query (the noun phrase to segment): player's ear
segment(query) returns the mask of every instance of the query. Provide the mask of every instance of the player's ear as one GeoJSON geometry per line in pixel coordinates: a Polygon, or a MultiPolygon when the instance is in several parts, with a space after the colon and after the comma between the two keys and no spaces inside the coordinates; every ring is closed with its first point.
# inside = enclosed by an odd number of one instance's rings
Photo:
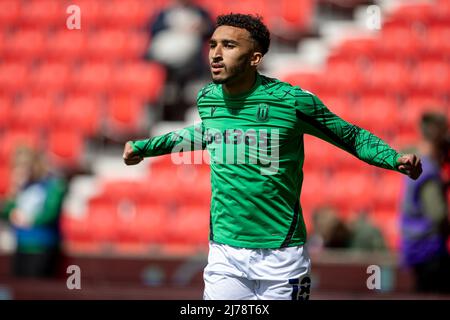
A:
{"type": "Polygon", "coordinates": [[[254,51],[252,54],[252,56],[250,62],[251,66],[256,67],[261,63],[262,59],[263,56],[261,52],[257,51],[254,51]]]}

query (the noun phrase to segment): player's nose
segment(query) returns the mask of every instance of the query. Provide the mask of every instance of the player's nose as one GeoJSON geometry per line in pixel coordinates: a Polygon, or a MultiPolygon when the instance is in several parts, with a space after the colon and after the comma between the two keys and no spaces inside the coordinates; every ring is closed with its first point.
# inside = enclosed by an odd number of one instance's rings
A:
{"type": "Polygon", "coordinates": [[[222,50],[220,46],[216,46],[215,48],[211,49],[210,55],[212,58],[213,62],[217,62],[221,60],[222,58],[222,50]]]}

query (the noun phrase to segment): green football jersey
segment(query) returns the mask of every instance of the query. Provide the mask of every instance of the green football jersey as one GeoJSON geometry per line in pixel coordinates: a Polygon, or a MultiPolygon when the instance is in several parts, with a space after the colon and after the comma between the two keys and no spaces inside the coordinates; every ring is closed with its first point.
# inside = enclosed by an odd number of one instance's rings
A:
{"type": "Polygon", "coordinates": [[[210,214],[210,240],[232,246],[248,248],[276,248],[301,245],[306,241],[306,229],[299,200],[302,187],[304,154],[303,134],[312,134],[352,154],[361,160],[376,166],[397,171],[397,160],[401,155],[373,134],[345,121],[330,111],[315,95],[296,86],[257,74],[256,83],[249,92],[233,96],[227,95],[222,89],[222,85],[211,83],[200,90],[197,99],[197,106],[202,122],[190,127],[152,138],[133,142],[133,150],[146,157],[190,150],[207,149],[210,157],[212,196],[210,214]]]}

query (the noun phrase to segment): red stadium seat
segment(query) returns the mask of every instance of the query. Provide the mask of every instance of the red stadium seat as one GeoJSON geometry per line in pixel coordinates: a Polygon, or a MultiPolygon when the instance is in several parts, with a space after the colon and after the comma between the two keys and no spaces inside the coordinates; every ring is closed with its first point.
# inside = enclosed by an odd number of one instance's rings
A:
{"type": "Polygon", "coordinates": [[[106,3],[101,1],[83,0],[79,0],[75,3],[80,7],[82,17],[81,24],[81,30],[87,30],[94,29],[101,25],[104,18],[104,13],[103,6],[106,3]]]}
{"type": "Polygon", "coordinates": [[[328,94],[320,94],[318,97],[329,110],[340,117],[347,121],[351,121],[353,119],[353,115],[355,111],[354,108],[354,103],[348,96],[340,94],[328,94]]]}
{"type": "Polygon", "coordinates": [[[6,37],[4,47],[4,57],[9,60],[15,60],[13,61],[22,60],[34,60],[43,57],[45,52],[45,40],[46,34],[41,30],[18,30],[6,37]]]}
{"type": "Polygon", "coordinates": [[[376,134],[381,134],[381,132],[390,132],[392,133],[396,131],[400,119],[398,115],[398,109],[396,101],[393,97],[389,96],[384,97],[380,96],[363,95],[357,104],[357,117],[355,120],[355,124],[376,134]]]}
{"type": "Polygon", "coordinates": [[[129,29],[143,27],[147,24],[150,19],[153,12],[149,10],[148,6],[143,1],[137,0],[113,0],[105,3],[102,24],[107,27],[118,28],[122,29],[127,28],[129,29]]]}
{"type": "Polygon", "coordinates": [[[373,207],[373,198],[374,196],[373,185],[365,172],[357,173],[350,171],[337,171],[330,178],[326,186],[328,189],[328,199],[330,204],[339,209],[343,214],[367,209],[373,207]]]}
{"type": "Polygon", "coordinates": [[[28,83],[28,76],[29,68],[26,64],[18,63],[0,63],[0,92],[10,94],[14,94],[20,92],[25,89],[28,83]]]}
{"type": "Polygon", "coordinates": [[[375,53],[375,49],[377,44],[376,38],[353,38],[349,39],[343,40],[331,54],[329,60],[346,61],[350,63],[363,63],[365,59],[371,59],[375,53]]]}
{"type": "Polygon", "coordinates": [[[135,59],[142,59],[146,54],[150,43],[149,36],[146,32],[134,32],[132,31],[127,33],[127,40],[125,44],[125,49],[122,55],[122,58],[130,60],[135,59]]]}
{"type": "Polygon", "coordinates": [[[414,72],[413,79],[412,84],[413,82],[414,91],[418,91],[430,93],[444,94],[450,92],[450,64],[444,61],[434,60],[425,60],[420,62],[418,66],[414,72]]]}
{"type": "Polygon", "coordinates": [[[305,171],[312,167],[318,169],[326,170],[330,170],[334,168],[333,156],[333,152],[335,148],[331,145],[317,138],[310,135],[304,135],[304,150],[305,158],[304,165],[305,171]]]}
{"type": "Polygon", "coordinates": [[[395,172],[383,172],[379,174],[375,180],[375,185],[374,183],[373,189],[377,191],[375,195],[375,209],[387,209],[396,210],[399,206],[402,187],[404,177],[402,174],[395,172]]]}
{"type": "Polygon", "coordinates": [[[328,194],[329,189],[327,187],[328,183],[328,176],[323,170],[319,170],[305,169],[304,173],[303,184],[300,198],[302,206],[304,210],[307,214],[311,214],[311,211],[315,208],[319,206],[324,205],[329,203],[328,194]]]}
{"type": "Polygon", "coordinates": [[[210,172],[202,167],[204,165],[182,165],[184,164],[176,166],[178,185],[178,196],[181,204],[186,205],[192,204],[193,205],[199,205],[208,206],[210,205],[211,191],[210,172]]]}
{"type": "Polygon", "coordinates": [[[54,112],[52,126],[54,128],[58,128],[62,130],[72,130],[78,132],[83,136],[92,137],[97,134],[100,126],[100,121],[102,113],[101,110],[101,106],[96,97],[81,95],[68,96],[61,106],[54,108],[54,112]]]}
{"type": "Polygon", "coordinates": [[[435,17],[434,12],[436,6],[431,3],[411,3],[409,4],[403,3],[399,8],[390,14],[389,13],[388,19],[397,23],[401,23],[405,25],[415,24],[420,23],[426,25],[433,21],[435,17]]]}
{"type": "Polygon", "coordinates": [[[378,40],[377,45],[375,49],[378,56],[388,58],[399,58],[403,59],[414,56],[420,47],[422,42],[427,41],[412,30],[410,26],[405,26],[397,25],[391,26],[388,24],[384,24],[381,33],[381,39],[378,40]]]}
{"type": "Polygon", "coordinates": [[[450,57],[450,43],[447,41],[442,41],[442,39],[450,39],[450,24],[437,24],[429,27],[427,31],[427,41],[424,46],[423,51],[425,51],[428,56],[434,57],[442,59],[442,58],[447,59],[450,57]]]}
{"type": "Polygon", "coordinates": [[[92,235],[90,232],[88,222],[87,215],[79,216],[81,217],[76,216],[76,217],[66,213],[62,213],[60,223],[63,240],[65,242],[75,243],[78,242],[87,242],[92,240],[92,235]]]}
{"type": "Polygon", "coordinates": [[[444,113],[446,108],[444,100],[432,95],[425,93],[422,94],[418,93],[419,94],[412,95],[407,98],[403,104],[401,110],[399,114],[402,120],[399,124],[399,129],[404,133],[413,133],[418,135],[419,131],[419,124],[420,118],[423,113],[427,111],[436,110],[444,113]]]}
{"type": "MultiPolygon", "coordinates": [[[[46,50],[47,52],[46,59],[51,60],[55,60],[65,62],[72,61],[83,58],[86,52],[86,32],[82,32],[81,30],[61,30],[54,33],[46,37],[46,50]]],[[[84,20],[84,13],[83,18],[84,20]]]]}
{"type": "Polygon", "coordinates": [[[416,147],[420,139],[419,133],[415,131],[414,132],[410,132],[404,131],[406,132],[398,132],[393,139],[392,146],[396,148],[394,149],[400,150],[404,150],[413,148],[417,148],[416,147]]]}
{"type": "Polygon", "coordinates": [[[40,142],[40,138],[38,132],[31,130],[19,130],[8,130],[2,135],[0,147],[0,159],[6,159],[5,163],[14,156],[16,149],[22,146],[25,146],[29,148],[38,149],[40,142]]]}
{"type": "MultiPolygon", "coordinates": [[[[2,163],[0,166],[0,198],[4,198],[8,192],[8,190],[10,186],[10,172],[11,170],[8,164],[9,163],[2,163]]],[[[1,143],[1,138],[0,141],[1,143]]]]}
{"type": "Polygon", "coordinates": [[[94,241],[104,243],[112,243],[118,239],[118,226],[119,224],[118,219],[117,208],[116,204],[108,202],[90,202],[88,208],[88,212],[87,219],[86,223],[89,231],[91,241],[94,241]]]}
{"type": "Polygon", "coordinates": [[[364,171],[368,169],[368,165],[364,162],[357,158],[357,157],[350,153],[340,149],[334,148],[336,150],[332,150],[332,161],[333,165],[331,167],[333,168],[334,172],[342,170],[352,170],[355,174],[359,174],[364,171]]]}
{"type": "Polygon", "coordinates": [[[450,23],[450,4],[448,0],[438,0],[437,3],[439,3],[435,6],[434,17],[435,21],[442,23],[446,23],[446,24],[450,23]]]}
{"type": "Polygon", "coordinates": [[[145,117],[145,104],[132,96],[116,96],[118,95],[110,97],[107,107],[106,115],[106,123],[107,129],[111,134],[118,135],[135,133],[142,129],[143,121],[145,117]]]}
{"type": "Polygon", "coordinates": [[[201,6],[207,10],[213,19],[214,19],[219,15],[225,13],[227,5],[229,5],[228,8],[231,8],[230,4],[220,1],[199,0],[195,1],[201,5],[201,6]]]}
{"type": "Polygon", "coordinates": [[[50,93],[57,92],[65,91],[69,87],[71,80],[71,69],[69,65],[61,63],[50,63],[46,64],[41,64],[38,68],[34,70],[30,77],[30,91],[39,93],[50,92],[50,93]]]}
{"type": "Polygon", "coordinates": [[[170,214],[167,221],[168,235],[168,242],[182,244],[203,245],[207,245],[209,236],[209,206],[186,206],[182,205],[176,212],[170,214]]]}
{"type": "Polygon", "coordinates": [[[16,128],[36,130],[45,129],[48,127],[51,121],[51,114],[54,107],[54,101],[51,96],[39,95],[30,95],[22,98],[14,107],[12,114],[12,120],[9,126],[16,128]]]}
{"type": "Polygon", "coordinates": [[[71,169],[76,168],[81,164],[82,155],[84,150],[84,141],[82,136],[78,132],[65,130],[59,130],[57,131],[51,131],[48,135],[48,147],[47,145],[50,160],[53,164],[59,167],[71,169]]]}
{"type": "Polygon", "coordinates": [[[141,180],[116,179],[103,181],[102,180],[101,187],[102,190],[100,196],[101,197],[110,201],[131,201],[136,203],[143,202],[156,201],[158,196],[153,194],[147,189],[147,185],[141,180]]]}
{"type": "Polygon", "coordinates": [[[89,35],[87,43],[87,49],[85,56],[89,59],[98,61],[99,60],[109,61],[112,60],[131,60],[140,59],[145,55],[149,42],[148,34],[144,32],[127,31],[114,29],[112,30],[107,29],[102,31],[92,32],[89,35]]]}
{"type": "Polygon", "coordinates": [[[316,93],[320,91],[322,78],[321,74],[317,72],[299,72],[293,71],[288,73],[281,77],[281,80],[289,83],[295,86],[298,86],[303,89],[316,93]]]}
{"type": "Polygon", "coordinates": [[[391,60],[375,60],[370,71],[367,78],[368,82],[368,89],[374,93],[381,93],[404,94],[409,91],[410,85],[410,75],[406,67],[399,63],[391,60]]]}
{"type": "Polygon", "coordinates": [[[177,179],[167,179],[168,176],[172,176],[173,168],[168,168],[164,170],[161,168],[157,170],[152,170],[149,176],[149,180],[147,184],[149,192],[159,195],[161,201],[169,204],[178,202],[178,198],[175,198],[177,187],[177,179]]]}
{"type": "Polygon", "coordinates": [[[66,9],[63,5],[60,0],[31,0],[23,3],[21,9],[20,22],[22,26],[28,27],[41,28],[45,28],[57,26],[61,26],[65,27],[67,15],[66,14],[66,9]]]}
{"type": "Polygon", "coordinates": [[[155,63],[128,63],[114,69],[112,79],[112,90],[117,93],[122,94],[129,94],[133,95],[137,98],[147,99],[152,102],[156,100],[160,94],[164,84],[165,78],[165,71],[163,67],[155,63]]]}
{"type": "Polygon", "coordinates": [[[7,27],[12,27],[16,26],[19,22],[19,20],[21,9],[21,4],[19,1],[15,0],[4,0],[0,1],[0,30],[7,27]]]}
{"type": "Polygon", "coordinates": [[[309,27],[313,14],[314,6],[313,1],[309,0],[282,0],[274,7],[280,7],[281,10],[280,15],[282,18],[281,24],[286,31],[294,31],[305,30],[309,27]]]}
{"type": "Polygon", "coordinates": [[[85,63],[79,69],[74,76],[73,84],[75,92],[92,94],[105,93],[109,92],[111,85],[111,71],[112,65],[105,63],[85,63]]]}
{"type": "Polygon", "coordinates": [[[360,67],[353,62],[337,62],[333,63],[328,63],[326,72],[326,76],[321,79],[322,86],[326,87],[326,92],[333,92],[337,94],[353,93],[359,90],[364,80],[364,75],[360,67]]]}
{"type": "Polygon", "coordinates": [[[4,34],[7,32],[2,32],[0,28],[0,57],[3,57],[4,55],[4,48],[6,35],[4,34]]]}
{"type": "Polygon", "coordinates": [[[161,244],[166,240],[168,223],[167,211],[165,207],[163,206],[151,203],[136,203],[135,205],[124,202],[118,205],[119,224],[118,227],[118,236],[120,242],[134,242],[150,244],[161,244]]]}
{"type": "Polygon", "coordinates": [[[5,127],[10,123],[12,115],[13,107],[12,108],[12,103],[8,96],[0,96],[0,128],[4,128],[5,127]]]}
{"type": "Polygon", "coordinates": [[[127,36],[126,32],[118,30],[102,30],[104,31],[92,32],[90,34],[87,43],[87,52],[86,54],[89,59],[106,59],[104,60],[116,59],[120,57],[124,51],[125,43],[127,40],[127,36]]]}
{"type": "Polygon", "coordinates": [[[173,155],[171,154],[167,154],[169,155],[164,155],[156,157],[150,158],[148,163],[149,163],[150,174],[151,174],[155,171],[161,170],[159,169],[165,170],[173,168],[174,165],[171,156],[173,155]]]}

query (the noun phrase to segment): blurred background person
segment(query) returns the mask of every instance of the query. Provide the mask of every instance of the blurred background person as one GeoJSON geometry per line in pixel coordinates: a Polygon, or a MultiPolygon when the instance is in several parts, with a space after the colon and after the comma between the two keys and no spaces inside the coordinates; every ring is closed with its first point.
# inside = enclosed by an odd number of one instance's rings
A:
{"type": "Polygon", "coordinates": [[[339,216],[336,210],[332,207],[328,206],[323,207],[320,207],[315,210],[314,209],[312,222],[313,226],[313,232],[308,242],[308,248],[313,251],[325,248],[348,248],[350,244],[351,236],[350,230],[344,221],[339,216]]]}
{"type": "Polygon", "coordinates": [[[360,212],[360,213],[356,215],[355,219],[349,224],[349,228],[351,232],[350,248],[355,250],[372,251],[384,251],[388,249],[383,234],[380,229],[373,224],[368,217],[368,213],[364,212],[360,212]]]}
{"type": "Polygon", "coordinates": [[[313,213],[313,231],[308,243],[308,249],[319,251],[324,248],[331,249],[344,249],[366,251],[378,251],[387,250],[386,242],[380,229],[375,226],[370,220],[366,212],[359,212],[354,219],[348,222],[342,218],[337,209],[331,206],[324,206],[316,208],[313,213]]]}
{"type": "Polygon", "coordinates": [[[49,277],[56,276],[60,254],[60,239],[59,220],[63,198],[66,192],[66,184],[64,180],[51,173],[41,152],[26,148],[18,148],[12,162],[12,177],[9,192],[1,207],[1,216],[8,219],[13,227],[16,238],[16,249],[12,261],[12,271],[15,276],[22,277],[49,277]]]}
{"type": "Polygon", "coordinates": [[[163,98],[163,120],[169,120],[182,121],[186,110],[191,106],[186,93],[188,84],[203,77],[208,75],[207,61],[205,47],[206,42],[212,33],[214,25],[210,14],[198,4],[190,0],[174,0],[168,6],[160,11],[152,21],[150,26],[151,42],[148,55],[152,59],[164,65],[167,71],[166,91],[163,98]]]}
{"type": "Polygon", "coordinates": [[[448,206],[445,194],[444,183],[441,173],[445,157],[448,153],[448,144],[446,144],[446,136],[448,128],[445,115],[435,112],[426,112],[421,116],[420,125],[422,138],[418,145],[418,151],[422,159],[423,173],[419,179],[414,181],[404,180],[404,189],[401,213],[401,227],[402,235],[401,246],[403,258],[403,262],[414,271],[416,290],[422,292],[450,292],[450,260],[446,243],[449,233],[448,206]]]}

